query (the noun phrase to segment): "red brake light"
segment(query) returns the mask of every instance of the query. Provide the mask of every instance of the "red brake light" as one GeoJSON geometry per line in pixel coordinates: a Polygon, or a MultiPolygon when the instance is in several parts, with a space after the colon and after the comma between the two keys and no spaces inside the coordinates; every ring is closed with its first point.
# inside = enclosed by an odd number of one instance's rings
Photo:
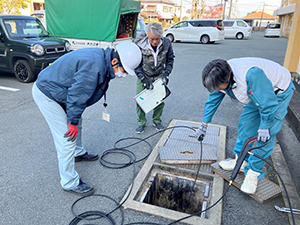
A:
{"type": "Polygon", "coordinates": [[[221,31],[223,29],[217,25],[212,26],[217,28],[217,29],[221,31]]]}

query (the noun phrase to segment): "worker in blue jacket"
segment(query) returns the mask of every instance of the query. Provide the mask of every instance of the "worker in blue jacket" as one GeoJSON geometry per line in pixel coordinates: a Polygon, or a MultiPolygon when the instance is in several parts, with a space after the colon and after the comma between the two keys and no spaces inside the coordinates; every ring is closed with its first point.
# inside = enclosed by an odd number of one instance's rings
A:
{"type": "Polygon", "coordinates": [[[108,48],[106,50],[99,48],[89,48],[77,50],[69,53],[61,57],[46,69],[42,70],[33,86],[32,93],[34,99],[50,128],[54,141],[57,152],[61,186],[66,191],[84,196],[90,195],[94,192],[94,188],[90,185],[83,182],[75,170],[75,162],[82,161],[93,161],[99,159],[97,154],[87,153],[82,143],[81,137],[82,121],[82,114],[87,107],[92,105],[100,100],[107,90],[110,80],[116,77],[125,77],[127,73],[135,75],[134,70],[141,62],[141,53],[138,47],[132,42],[126,42],[116,46],[116,50],[108,48]]]}
{"type": "MultiPolygon", "coordinates": [[[[226,94],[233,100],[245,104],[239,120],[238,133],[238,137],[233,151],[235,155],[235,159],[221,161],[219,164],[222,169],[229,171],[233,170],[240,152],[246,139],[251,136],[258,135],[258,141],[257,146],[261,146],[267,141],[266,145],[255,150],[254,153],[265,159],[271,155],[275,142],[276,135],[281,129],[284,118],[287,112],[287,108],[294,92],[295,88],[291,80],[291,74],[287,69],[272,61],[260,58],[237,58],[226,61],[219,59],[209,62],[205,67],[202,73],[202,80],[204,87],[208,89],[211,93],[206,102],[202,122],[196,132],[196,136],[205,135],[207,127],[226,94]]],[[[241,188],[242,191],[248,194],[254,194],[257,188],[258,181],[264,174],[262,170],[265,164],[263,160],[248,154],[241,168],[246,175],[241,188]]]]}

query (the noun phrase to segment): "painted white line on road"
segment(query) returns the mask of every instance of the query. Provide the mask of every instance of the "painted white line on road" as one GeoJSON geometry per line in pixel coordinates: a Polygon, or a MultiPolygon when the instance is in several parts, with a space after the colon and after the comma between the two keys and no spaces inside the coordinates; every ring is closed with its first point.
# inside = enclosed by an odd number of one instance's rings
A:
{"type": "Polygon", "coordinates": [[[18,91],[21,89],[17,89],[8,87],[0,86],[0,89],[10,91],[15,91],[13,92],[18,91]]]}

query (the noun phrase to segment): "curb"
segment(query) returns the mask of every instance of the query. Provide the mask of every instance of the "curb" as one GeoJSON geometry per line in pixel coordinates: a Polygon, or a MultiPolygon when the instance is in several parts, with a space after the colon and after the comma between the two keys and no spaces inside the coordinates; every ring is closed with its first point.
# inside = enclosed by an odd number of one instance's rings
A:
{"type": "Polygon", "coordinates": [[[288,113],[286,117],[290,123],[293,130],[299,142],[300,142],[300,85],[295,82],[293,82],[296,88],[296,90],[290,102],[288,109],[288,113]]]}
{"type": "MultiPolygon", "coordinates": [[[[276,170],[280,175],[284,183],[287,190],[292,207],[296,209],[300,209],[300,200],[289,170],[280,146],[277,142],[274,146],[273,152],[271,155],[272,160],[274,164],[274,166],[276,170]]],[[[285,207],[289,208],[289,207],[286,195],[284,191],[282,195],[285,206],[285,207]]],[[[294,214],[295,224],[300,224],[300,217],[294,214]]],[[[290,213],[288,213],[289,222],[291,222],[288,224],[292,224],[292,218],[290,213]]],[[[283,189],[283,187],[280,181],[280,185],[283,189]]]]}

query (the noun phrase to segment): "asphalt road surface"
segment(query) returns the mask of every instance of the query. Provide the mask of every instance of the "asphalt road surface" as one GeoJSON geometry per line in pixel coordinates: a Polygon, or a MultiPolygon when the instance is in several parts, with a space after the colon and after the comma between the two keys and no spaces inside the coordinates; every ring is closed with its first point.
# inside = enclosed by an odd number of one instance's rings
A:
{"type": "MultiPolygon", "coordinates": [[[[54,225],[69,224],[74,217],[71,212],[71,205],[78,197],[63,191],[60,186],[56,153],[49,128],[31,96],[31,90],[33,83],[23,84],[17,81],[12,74],[1,73],[0,80],[0,146],[1,150],[0,165],[0,224],[27,225],[39,225],[43,224],[54,225]],[[2,87],[14,88],[19,90],[7,90],[2,87]]],[[[167,126],[172,119],[196,121],[201,121],[204,104],[209,94],[203,87],[201,81],[201,71],[210,60],[218,58],[227,59],[239,57],[263,57],[283,64],[288,38],[264,38],[263,33],[255,32],[249,40],[228,39],[219,43],[205,45],[197,43],[174,43],[175,59],[174,69],[170,77],[169,87],[173,94],[167,101],[162,117],[163,125],[167,126]]],[[[126,137],[145,137],[155,132],[151,122],[151,113],[147,114],[148,124],[143,135],[137,135],[134,131],[137,125],[134,100],[136,77],[131,76],[124,79],[117,78],[111,81],[107,94],[108,112],[112,118],[110,123],[102,120],[103,100],[88,108],[83,115],[83,140],[87,151],[100,154],[111,148],[118,139],[126,137]]],[[[274,205],[282,206],[282,198],[278,197],[265,204],[261,204],[232,187],[223,202],[223,225],[255,224],[272,224],[277,225],[288,224],[286,214],[275,211],[274,205]]],[[[76,164],[76,169],[84,181],[95,186],[96,193],[109,195],[118,201],[122,199],[130,184],[132,175],[132,166],[118,171],[105,168],[97,161],[89,163],[81,162],[76,164]]],[[[225,98],[214,117],[212,123],[227,126],[227,157],[234,157],[232,152],[237,136],[238,119],[242,109],[242,105],[225,98]]],[[[299,156],[299,143],[285,120],[281,133],[277,137],[284,147],[284,153],[294,180],[299,190],[300,175],[296,160],[299,156]]],[[[171,221],[131,210],[125,210],[125,223],[139,221],[166,224],[171,221]]],[[[87,210],[99,210],[109,208],[111,203],[104,202],[99,198],[81,204],[76,209],[78,213],[87,210]]],[[[147,152],[147,147],[143,145],[132,150],[140,157],[147,152]]],[[[159,135],[149,139],[153,147],[160,137],[159,135]]],[[[117,224],[120,224],[121,215],[116,212],[117,224]]],[[[137,164],[137,172],[143,166],[144,161],[137,164]]]]}

